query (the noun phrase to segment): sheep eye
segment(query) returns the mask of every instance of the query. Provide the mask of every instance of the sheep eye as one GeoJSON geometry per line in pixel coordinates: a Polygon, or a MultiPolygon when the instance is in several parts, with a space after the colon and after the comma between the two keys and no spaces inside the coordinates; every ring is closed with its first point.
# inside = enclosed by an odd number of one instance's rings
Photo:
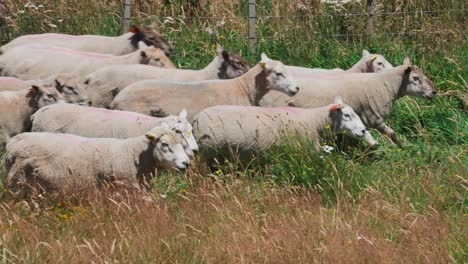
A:
{"type": "Polygon", "coordinates": [[[77,94],[77,93],[74,88],[70,86],[66,86],[67,89],[72,93],[77,94]]]}
{"type": "Polygon", "coordinates": [[[285,76],[283,74],[279,72],[275,72],[277,76],[282,77],[280,76],[285,76]]]}
{"type": "Polygon", "coordinates": [[[181,134],[183,133],[179,130],[175,130],[176,133],[181,134]]]}
{"type": "Polygon", "coordinates": [[[162,59],[158,58],[155,58],[155,61],[160,61],[162,59]]]}
{"type": "Polygon", "coordinates": [[[161,146],[162,144],[162,147],[167,148],[170,146],[165,142],[162,142],[161,146]]]}
{"type": "Polygon", "coordinates": [[[420,80],[420,78],[416,76],[413,76],[413,79],[415,82],[419,82],[420,80]]]}
{"type": "Polygon", "coordinates": [[[344,117],[348,119],[350,119],[351,118],[349,114],[344,114],[344,117]]]}
{"type": "Polygon", "coordinates": [[[383,66],[383,63],[382,62],[378,62],[379,67],[380,66],[383,66]]]}

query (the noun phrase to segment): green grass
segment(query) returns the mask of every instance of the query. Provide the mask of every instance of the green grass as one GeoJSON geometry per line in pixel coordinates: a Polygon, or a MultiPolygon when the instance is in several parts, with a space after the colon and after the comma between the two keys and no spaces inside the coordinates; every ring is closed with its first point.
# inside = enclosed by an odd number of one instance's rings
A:
{"type": "MultiPolygon", "coordinates": [[[[420,67],[435,84],[441,95],[430,102],[420,99],[404,98],[397,102],[388,122],[408,146],[402,149],[394,145],[384,136],[372,131],[381,144],[377,150],[368,150],[361,144],[345,151],[346,155],[337,150],[330,154],[316,153],[313,143],[306,139],[291,137],[284,143],[258,155],[248,163],[229,158],[217,165],[212,172],[203,164],[198,164],[195,174],[204,179],[166,174],[153,181],[154,195],[163,197],[178,220],[191,210],[183,206],[185,199],[192,199],[191,192],[211,183],[216,188],[236,189],[239,179],[247,187],[233,197],[247,199],[254,210],[255,217],[260,217],[272,211],[262,198],[279,189],[287,189],[294,193],[304,188],[320,195],[321,206],[333,212],[343,211],[351,219],[364,208],[376,205],[375,214],[366,217],[366,228],[390,241],[403,244],[405,232],[410,232],[411,225],[405,229],[389,211],[422,216],[430,219],[434,212],[442,219],[440,224],[448,228],[448,241],[439,241],[427,239],[449,248],[451,258],[461,264],[468,260],[467,236],[466,232],[468,175],[467,144],[468,119],[465,98],[459,94],[468,93],[468,48],[466,34],[466,18],[459,14],[435,16],[408,16],[415,28],[428,24],[432,29],[451,29],[441,34],[427,34],[424,30],[415,35],[402,37],[385,34],[398,30],[403,22],[397,17],[377,21],[376,34],[370,44],[360,37],[330,38],[323,35],[362,30],[365,22],[346,17],[332,21],[325,18],[311,18],[302,20],[267,21],[262,19],[257,27],[259,39],[255,54],[249,53],[245,36],[245,19],[230,20],[223,26],[216,26],[216,19],[203,19],[190,21],[176,19],[179,13],[165,6],[161,14],[174,16],[176,22],[163,24],[162,20],[148,19],[140,13],[141,21],[157,22],[161,31],[174,45],[176,53],[173,61],[182,68],[199,69],[208,64],[215,54],[215,43],[220,42],[228,51],[239,52],[253,64],[258,61],[260,52],[265,52],[271,57],[292,65],[329,68],[348,68],[359,60],[362,48],[384,55],[394,65],[401,64],[405,56],[409,56],[414,64],[420,67]],[[206,26],[214,29],[218,33],[210,36],[205,30],[206,26]],[[458,91],[454,94],[446,93],[453,90],[458,91]]],[[[14,17],[16,25],[14,30],[8,29],[8,36],[52,30],[73,33],[87,33],[116,35],[122,30],[117,15],[121,11],[117,5],[110,4],[102,9],[91,8],[99,20],[75,18],[66,19],[54,28],[47,26],[46,16],[38,11],[29,11],[14,17]]],[[[187,262],[194,257],[203,262],[204,258],[196,253],[198,239],[176,249],[176,259],[187,262]]],[[[461,9],[462,2],[447,4],[424,1],[424,9],[461,9]]],[[[273,1],[262,1],[260,14],[271,14],[277,2],[273,1]]],[[[360,6],[351,6],[349,12],[359,11],[360,6]]],[[[72,5],[69,10],[81,10],[81,8],[72,5]]],[[[390,10],[390,3],[382,8],[390,10]]],[[[222,217],[218,221],[230,222],[222,217]]],[[[68,14],[62,10],[56,14],[68,14]]],[[[246,15],[239,11],[237,15],[246,15]]]]}

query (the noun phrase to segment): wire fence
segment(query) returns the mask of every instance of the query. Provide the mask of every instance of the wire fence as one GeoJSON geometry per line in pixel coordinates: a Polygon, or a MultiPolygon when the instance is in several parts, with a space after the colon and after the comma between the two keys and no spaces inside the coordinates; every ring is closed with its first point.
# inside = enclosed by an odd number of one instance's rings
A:
{"type": "MultiPolygon", "coordinates": [[[[463,8],[457,9],[451,8],[435,10],[417,9],[409,11],[387,11],[363,10],[359,12],[333,12],[321,14],[304,12],[303,14],[290,16],[257,14],[253,15],[201,16],[185,15],[167,16],[144,14],[128,10],[132,8],[130,0],[124,0],[122,10],[99,16],[91,17],[87,15],[61,16],[27,10],[5,15],[3,27],[0,11],[0,43],[5,43],[18,36],[25,34],[52,32],[59,32],[77,34],[95,34],[116,35],[127,31],[128,26],[132,24],[156,24],[163,34],[170,36],[184,30],[193,32],[193,37],[202,40],[239,40],[254,45],[259,41],[266,40],[290,40],[299,38],[363,40],[372,38],[374,35],[390,37],[406,38],[435,36],[456,37],[464,37],[467,27],[467,21],[468,9],[463,8]],[[447,17],[456,17],[455,23],[446,23],[447,17]],[[372,20],[373,31],[369,31],[369,21],[372,17],[378,21],[372,20]]],[[[251,46],[251,51],[256,48],[251,46]]]]}

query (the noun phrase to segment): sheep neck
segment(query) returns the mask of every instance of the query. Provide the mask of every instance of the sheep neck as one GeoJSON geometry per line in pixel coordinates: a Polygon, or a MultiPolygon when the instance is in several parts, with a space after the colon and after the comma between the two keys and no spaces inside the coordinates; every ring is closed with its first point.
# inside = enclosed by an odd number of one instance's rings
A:
{"type": "Polygon", "coordinates": [[[385,91],[392,100],[392,103],[397,99],[405,95],[404,94],[403,92],[406,87],[407,83],[407,77],[405,73],[405,70],[406,66],[400,66],[393,69],[387,70],[382,73],[381,74],[386,77],[384,77],[385,81],[384,80],[385,91]]]}
{"type": "MultiPolygon", "coordinates": [[[[385,120],[388,116],[395,102],[400,96],[400,91],[402,86],[403,74],[401,66],[396,68],[387,70],[381,73],[375,74],[376,79],[372,78],[379,83],[378,88],[374,87],[369,87],[369,89],[366,89],[366,101],[368,105],[368,109],[375,117],[376,122],[369,120],[364,116],[360,116],[367,127],[374,127],[380,124],[381,121],[385,120]],[[379,84],[383,81],[383,85],[379,84]]],[[[359,111],[359,107],[355,110],[359,111]]]]}
{"type": "Polygon", "coordinates": [[[307,118],[304,122],[309,126],[307,126],[315,136],[317,136],[323,133],[326,129],[328,125],[332,127],[332,120],[329,109],[329,106],[324,106],[324,107],[309,109],[308,110],[307,118]]]}
{"type": "Polygon", "coordinates": [[[239,77],[238,78],[240,82],[240,89],[242,94],[246,97],[251,105],[257,106],[262,98],[269,90],[267,86],[266,79],[266,74],[263,67],[256,65],[250,70],[245,74],[239,77]]]}
{"type": "Polygon", "coordinates": [[[118,56],[113,56],[105,60],[109,63],[116,64],[141,64],[142,61],[141,60],[139,52],[141,51],[137,51],[129,54],[118,56]]]}
{"type": "Polygon", "coordinates": [[[200,71],[200,75],[206,76],[206,79],[209,80],[219,79],[220,69],[222,65],[223,61],[219,56],[216,56],[206,67],[201,70],[200,71]]]}
{"type": "Polygon", "coordinates": [[[137,181],[141,184],[149,181],[151,177],[154,173],[158,161],[154,158],[153,154],[154,148],[154,144],[151,144],[148,139],[144,136],[141,136],[133,138],[125,139],[123,142],[123,149],[129,153],[134,159],[134,163],[137,169],[136,174],[137,181]]]}
{"type": "Polygon", "coordinates": [[[368,66],[364,57],[362,58],[350,68],[346,70],[346,72],[355,73],[364,73],[369,72],[368,66]]]}

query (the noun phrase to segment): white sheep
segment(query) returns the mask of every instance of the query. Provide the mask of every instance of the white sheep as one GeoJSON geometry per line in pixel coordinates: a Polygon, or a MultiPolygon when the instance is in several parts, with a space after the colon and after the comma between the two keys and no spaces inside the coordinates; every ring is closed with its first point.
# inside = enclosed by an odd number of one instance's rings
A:
{"type": "Polygon", "coordinates": [[[82,78],[92,72],[103,67],[116,64],[144,64],[159,67],[164,67],[173,68],[175,67],[160,48],[149,47],[145,46],[141,41],[140,43],[143,48],[127,55],[115,56],[106,54],[92,53],[80,51],[59,47],[35,45],[29,45],[19,46],[11,49],[2,55],[0,55],[0,67],[1,75],[15,77],[25,80],[39,79],[43,79],[55,74],[64,73],[69,73],[78,78],[82,78]]]}
{"type": "Polygon", "coordinates": [[[276,144],[287,134],[298,134],[314,140],[316,148],[320,147],[320,138],[325,132],[344,133],[356,138],[362,138],[366,132],[366,128],[359,117],[350,106],[344,104],[340,98],[336,98],[334,104],[316,108],[306,109],[286,107],[268,108],[249,106],[230,106],[226,105],[210,107],[200,112],[194,119],[194,133],[200,145],[201,152],[206,159],[212,157],[218,152],[223,152],[230,149],[245,154],[267,149],[276,144]]]}
{"type": "Polygon", "coordinates": [[[324,74],[329,73],[334,74],[346,72],[347,73],[363,73],[380,72],[380,71],[393,68],[392,64],[387,61],[383,55],[377,54],[370,54],[367,50],[363,50],[362,57],[359,61],[350,68],[346,70],[338,69],[333,69],[308,68],[295,66],[287,66],[287,67],[295,77],[300,78],[306,76],[310,74],[324,74]]]}
{"type": "Polygon", "coordinates": [[[132,112],[111,110],[70,104],[54,104],[39,109],[32,117],[32,132],[48,132],[74,134],[85,137],[98,138],[128,138],[142,135],[154,127],[159,126],[163,123],[166,123],[170,129],[174,130],[180,138],[186,152],[189,157],[194,157],[194,152],[198,152],[198,146],[192,132],[192,126],[187,120],[187,112],[183,110],[176,116],[170,116],[163,118],[158,118],[132,112]]]}
{"type": "Polygon", "coordinates": [[[18,134],[29,130],[31,126],[31,122],[30,118],[32,114],[40,108],[47,105],[63,101],[63,98],[59,92],[52,86],[47,84],[41,85],[34,85],[27,89],[19,91],[6,91],[0,92],[0,150],[3,149],[7,141],[12,137],[18,134]]]}
{"type": "Polygon", "coordinates": [[[166,69],[144,65],[114,65],[102,68],[88,75],[85,79],[87,90],[92,100],[94,106],[108,108],[116,95],[123,89],[133,83],[138,81],[150,79],[155,80],[165,80],[188,81],[223,79],[231,79],[239,76],[247,72],[250,68],[249,63],[236,54],[230,54],[218,45],[218,54],[206,68],[199,70],[177,69],[166,69]]]}
{"type": "MultiPolygon", "coordinates": [[[[389,115],[396,99],[406,95],[420,97],[427,99],[432,99],[436,94],[436,90],[433,84],[418,67],[412,65],[407,57],[403,65],[377,73],[355,74],[344,74],[337,76],[324,75],[297,79],[301,87],[300,92],[293,97],[286,97],[281,94],[267,94],[260,103],[261,106],[269,107],[280,106],[291,106],[303,108],[308,108],[320,106],[325,102],[332,100],[336,96],[341,96],[360,116],[367,128],[376,128],[381,132],[389,136],[394,140],[400,143],[397,139],[395,133],[385,122],[389,115]]],[[[377,143],[367,131],[366,136],[366,140],[371,146],[377,143]]]]}
{"type": "Polygon", "coordinates": [[[0,77],[0,91],[17,91],[24,90],[28,88],[32,85],[36,85],[47,84],[54,85],[57,90],[61,93],[65,102],[82,105],[90,105],[91,103],[88,96],[83,84],[79,82],[76,78],[69,74],[58,74],[50,77],[44,80],[36,80],[24,81],[20,79],[11,77],[0,77]]]}
{"type": "Polygon", "coordinates": [[[168,56],[172,54],[172,46],[165,40],[161,36],[155,29],[147,26],[143,27],[133,26],[128,33],[115,37],[96,35],[73,35],[50,33],[43,34],[25,35],[19,37],[0,47],[0,54],[7,52],[10,49],[18,46],[29,45],[32,43],[49,46],[54,46],[89,52],[109,54],[118,56],[132,53],[138,49],[138,43],[141,41],[147,45],[162,49],[165,53],[168,56]]]}
{"type": "Polygon", "coordinates": [[[5,164],[6,176],[5,183],[7,187],[20,192],[30,193],[30,189],[66,195],[78,193],[106,183],[118,183],[132,188],[143,189],[153,176],[164,170],[174,169],[179,170],[184,170],[189,166],[190,161],[184,150],[180,141],[175,132],[165,127],[157,127],[152,129],[145,134],[137,137],[126,139],[98,138],[87,138],[69,134],[38,132],[23,133],[12,138],[7,144],[5,156],[5,164]]]}
{"type": "Polygon", "coordinates": [[[164,116],[176,113],[185,108],[189,111],[189,121],[200,111],[208,107],[222,104],[245,105],[258,105],[259,100],[271,90],[277,90],[292,96],[300,90],[295,81],[281,62],[269,59],[265,54],[262,54],[262,61],[242,76],[229,80],[216,80],[192,82],[158,81],[148,80],[135,83],[127,87],[119,93],[111,104],[111,108],[116,109],[133,111],[155,116],[164,116]]]}

